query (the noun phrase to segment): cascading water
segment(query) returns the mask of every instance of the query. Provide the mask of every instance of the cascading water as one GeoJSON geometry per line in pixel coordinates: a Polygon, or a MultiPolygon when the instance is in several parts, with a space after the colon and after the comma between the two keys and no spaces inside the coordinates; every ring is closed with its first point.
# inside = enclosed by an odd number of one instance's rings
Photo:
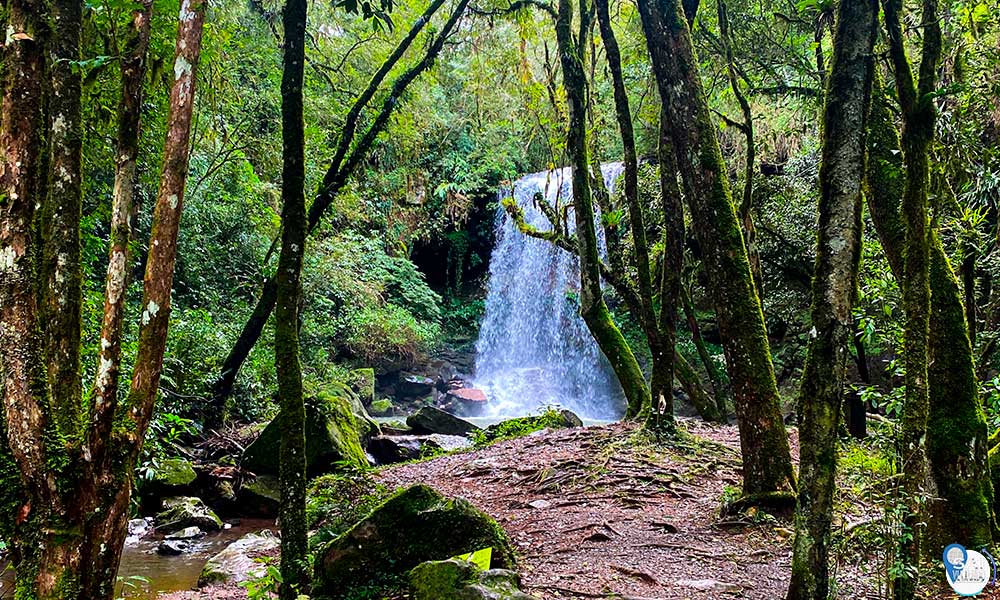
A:
{"type": "MultiPolygon", "coordinates": [[[[579,267],[577,258],[547,241],[522,235],[501,206],[496,219],[496,243],[490,263],[490,277],[484,316],[477,345],[475,385],[487,394],[491,416],[516,416],[529,414],[546,405],[558,405],[572,410],[584,418],[607,420],[620,418],[624,405],[623,393],[611,368],[579,315],[579,267]]],[[[551,229],[549,222],[535,204],[534,197],[539,193],[552,205],[567,206],[572,202],[571,175],[569,167],[557,170],[528,175],[516,181],[513,188],[500,191],[501,200],[513,197],[522,209],[527,223],[541,230],[551,229]]],[[[605,184],[611,190],[623,167],[620,162],[601,166],[605,184]]],[[[572,230],[573,217],[570,209],[568,219],[572,230]]],[[[604,245],[598,226],[599,242],[604,245]]]]}

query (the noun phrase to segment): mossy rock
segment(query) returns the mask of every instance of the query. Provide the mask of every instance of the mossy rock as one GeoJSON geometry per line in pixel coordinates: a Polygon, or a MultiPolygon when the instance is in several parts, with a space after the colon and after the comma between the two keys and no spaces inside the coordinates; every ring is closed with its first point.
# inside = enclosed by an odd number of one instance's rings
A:
{"type": "Polygon", "coordinates": [[[410,583],[413,600],[537,600],[520,590],[520,576],[512,571],[497,569],[482,572],[475,564],[468,561],[451,559],[443,561],[430,561],[422,563],[413,569],[410,574],[410,583]]]}
{"type": "Polygon", "coordinates": [[[193,526],[205,531],[217,531],[223,529],[223,524],[220,518],[197,497],[168,497],[163,500],[163,510],[156,515],[157,529],[160,533],[169,533],[193,526]]]}
{"type": "Polygon", "coordinates": [[[582,420],[573,412],[565,409],[558,410],[550,409],[541,414],[510,419],[491,425],[476,436],[476,441],[480,443],[519,437],[544,429],[555,429],[579,427],[583,426],[582,420]]]}
{"type": "Polygon", "coordinates": [[[276,516],[280,505],[280,490],[279,477],[272,475],[259,475],[254,480],[244,482],[240,490],[238,499],[240,513],[258,516],[276,516]]]}
{"type": "Polygon", "coordinates": [[[191,462],[183,458],[168,458],[157,462],[151,478],[142,482],[140,488],[141,493],[145,498],[147,502],[153,500],[152,504],[156,504],[155,499],[164,496],[175,496],[190,493],[197,478],[197,474],[191,462]]]}
{"type": "Polygon", "coordinates": [[[371,413],[377,416],[388,416],[392,414],[394,406],[391,400],[385,398],[383,399],[375,400],[370,406],[371,413]]]}
{"type": "Polygon", "coordinates": [[[352,589],[376,587],[381,580],[401,577],[422,562],[445,559],[489,547],[493,549],[492,567],[509,568],[515,565],[513,548],[507,536],[497,522],[464,500],[447,498],[426,485],[416,485],[396,493],[345,533],[319,549],[314,582],[316,591],[320,597],[342,598],[352,589]]]}
{"type": "MultiPolygon", "coordinates": [[[[359,427],[360,418],[355,416],[350,398],[320,392],[306,401],[306,461],[309,474],[316,475],[328,472],[334,469],[338,463],[352,467],[368,467],[368,461],[362,447],[364,435],[359,427]]],[[[278,475],[279,471],[281,428],[277,417],[267,425],[256,440],[245,450],[242,465],[256,474],[278,475]]]]}
{"type": "Polygon", "coordinates": [[[350,371],[347,378],[347,384],[357,397],[363,406],[368,407],[372,405],[375,400],[375,374],[373,368],[363,368],[350,371]]]}

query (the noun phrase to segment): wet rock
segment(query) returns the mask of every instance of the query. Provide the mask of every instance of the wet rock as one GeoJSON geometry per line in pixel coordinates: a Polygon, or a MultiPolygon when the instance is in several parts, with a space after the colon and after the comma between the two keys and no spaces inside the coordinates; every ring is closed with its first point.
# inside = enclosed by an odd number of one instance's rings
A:
{"type": "Polygon", "coordinates": [[[417,412],[407,418],[406,423],[416,432],[421,433],[466,436],[480,430],[478,426],[437,408],[431,407],[423,407],[417,412]]]}
{"type": "Polygon", "coordinates": [[[370,441],[368,449],[375,461],[380,465],[397,463],[417,459],[432,451],[440,449],[432,442],[428,443],[425,439],[419,436],[404,435],[400,436],[379,436],[370,441]]]}
{"type": "Polygon", "coordinates": [[[174,556],[182,554],[189,550],[189,546],[186,541],[178,540],[163,540],[157,547],[157,554],[168,556],[174,556]]]}
{"type": "MultiPolygon", "coordinates": [[[[341,462],[360,467],[369,466],[361,444],[371,431],[366,424],[370,419],[364,409],[349,390],[343,388],[341,396],[330,392],[322,392],[306,401],[306,459],[308,471],[311,476],[331,471],[334,465],[341,462]],[[365,414],[358,415],[359,410],[365,414]]],[[[243,466],[256,474],[278,475],[279,469],[281,430],[277,420],[273,420],[264,429],[259,436],[245,451],[243,457],[243,466]]],[[[378,430],[376,424],[373,429],[376,435],[378,430]]]]}
{"type": "Polygon", "coordinates": [[[463,560],[425,561],[410,572],[410,582],[413,600],[536,600],[520,590],[520,579],[518,574],[511,571],[496,569],[481,572],[473,563],[463,560]]]}
{"type": "Polygon", "coordinates": [[[418,564],[430,560],[445,560],[453,556],[489,547],[493,549],[493,567],[508,568],[514,565],[513,549],[507,536],[494,520],[464,500],[447,498],[426,485],[415,485],[393,495],[350,529],[319,550],[313,589],[319,596],[344,597],[347,591],[373,584],[378,577],[402,576],[418,564]]]}
{"type": "Polygon", "coordinates": [[[464,416],[478,416],[482,415],[488,402],[488,399],[483,391],[475,388],[458,388],[449,390],[446,394],[445,401],[449,407],[453,409],[455,413],[464,416]]]}
{"type": "Polygon", "coordinates": [[[251,533],[242,537],[211,558],[205,565],[198,580],[198,588],[214,584],[237,583],[262,577],[266,571],[266,565],[254,559],[261,555],[274,551],[280,546],[280,540],[271,531],[265,530],[258,533],[251,533]]]}
{"type": "Polygon", "coordinates": [[[421,398],[430,395],[435,386],[435,381],[429,377],[408,373],[401,373],[396,388],[397,397],[410,398],[421,398]]]}
{"type": "Polygon", "coordinates": [[[436,453],[456,450],[471,447],[473,443],[468,438],[461,436],[432,434],[428,435],[405,435],[379,436],[370,442],[369,451],[379,464],[392,464],[422,458],[436,453]]]}
{"type": "Polygon", "coordinates": [[[135,543],[153,531],[154,520],[150,517],[129,520],[127,526],[127,533],[126,544],[135,543]]]}
{"type": "Polygon", "coordinates": [[[279,477],[271,475],[259,475],[254,480],[244,482],[238,495],[241,512],[245,514],[268,517],[277,515],[280,502],[280,494],[279,477]]]}
{"type": "Polygon", "coordinates": [[[165,533],[175,532],[188,527],[194,526],[206,531],[217,531],[222,529],[223,524],[220,518],[197,497],[168,497],[163,500],[164,510],[156,515],[159,531],[165,533]]]}
{"type": "Polygon", "coordinates": [[[166,536],[165,540],[188,540],[200,538],[207,534],[198,527],[194,526],[184,528],[166,536]]]}

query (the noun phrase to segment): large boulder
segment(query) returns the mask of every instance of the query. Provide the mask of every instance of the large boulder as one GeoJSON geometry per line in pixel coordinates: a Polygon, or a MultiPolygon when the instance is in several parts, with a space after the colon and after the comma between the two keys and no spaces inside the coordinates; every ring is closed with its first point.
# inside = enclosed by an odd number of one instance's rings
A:
{"type": "Polygon", "coordinates": [[[143,491],[148,494],[159,495],[175,495],[189,489],[198,477],[191,462],[183,458],[168,458],[157,461],[155,468],[151,470],[152,475],[150,479],[143,484],[143,491]]]}
{"type": "Polygon", "coordinates": [[[404,372],[400,374],[398,383],[396,387],[397,397],[404,398],[422,398],[431,394],[435,387],[435,383],[434,379],[421,375],[404,372]]]}
{"type": "Polygon", "coordinates": [[[406,420],[406,424],[416,433],[468,436],[480,430],[478,426],[437,408],[431,407],[423,407],[417,412],[409,416],[406,420]]]}
{"type": "Polygon", "coordinates": [[[485,410],[488,403],[488,399],[484,392],[476,388],[461,387],[459,388],[451,389],[446,393],[445,402],[449,409],[460,415],[473,417],[482,415],[485,410]]]}
{"type": "Polygon", "coordinates": [[[492,567],[509,568],[514,565],[514,553],[508,537],[494,520],[464,500],[447,498],[426,485],[416,485],[396,493],[347,531],[319,549],[314,582],[318,596],[343,597],[351,589],[375,586],[381,578],[401,577],[423,561],[444,560],[457,555],[476,551],[488,547],[492,548],[492,567]]]}
{"type": "Polygon", "coordinates": [[[169,497],[163,499],[163,510],[156,515],[157,529],[160,533],[170,533],[190,527],[197,527],[204,531],[217,531],[223,529],[223,524],[220,518],[197,497],[169,497]]]}
{"type": "Polygon", "coordinates": [[[280,505],[280,485],[278,476],[272,475],[259,475],[255,479],[243,482],[238,495],[239,513],[248,515],[268,517],[276,516],[280,505]]]}
{"type": "MultiPolygon", "coordinates": [[[[368,464],[362,444],[369,434],[366,420],[370,420],[354,394],[335,395],[331,393],[321,392],[306,400],[306,461],[309,474],[313,476],[330,471],[338,462],[365,468],[368,464]]],[[[278,475],[279,469],[281,432],[279,419],[275,418],[267,425],[258,437],[244,452],[242,465],[256,474],[278,475]]],[[[377,432],[377,424],[372,427],[377,432]]]]}
{"type": "Polygon", "coordinates": [[[410,582],[413,600],[537,600],[520,590],[520,578],[517,573],[507,570],[496,569],[483,571],[470,561],[452,559],[443,561],[431,561],[420,564],[410,572],[410,582]]]}
{"type": "Polygon", "coordinates": [[[198,588],[214,584],[238,583],[252,579],[256,579],[265,575],[267,565],[255,559],[279,549],[280,541],[271,531],[265,530],[258,533],[250,533],[238,539],[213,557],[206,563],[198,580],[198,588]]]}

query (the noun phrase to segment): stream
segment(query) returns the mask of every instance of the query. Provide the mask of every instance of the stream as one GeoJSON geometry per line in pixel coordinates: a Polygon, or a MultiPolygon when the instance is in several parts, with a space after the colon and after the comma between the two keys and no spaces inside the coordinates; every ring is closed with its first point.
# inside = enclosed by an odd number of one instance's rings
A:
{"type": "MultiPolygon", "coordinates": [[[[118,584],[115,597],[133,600],[154,600],[163,593],[194,589],[203,567],[208,560],[232,542],[246,534],[266,529],[274,529],[274,521],[267,519],[244,519],[227,530],[209,534],[193,543],[190,551],[177,556],[164,556],[157,554],[156,549],[162,537],[154,535],[126,545],[123,551],[118,584]]],[[[13,597],[13,574],[6,563],[0,562],[0,600],[7,600],[13,597]]]]}

